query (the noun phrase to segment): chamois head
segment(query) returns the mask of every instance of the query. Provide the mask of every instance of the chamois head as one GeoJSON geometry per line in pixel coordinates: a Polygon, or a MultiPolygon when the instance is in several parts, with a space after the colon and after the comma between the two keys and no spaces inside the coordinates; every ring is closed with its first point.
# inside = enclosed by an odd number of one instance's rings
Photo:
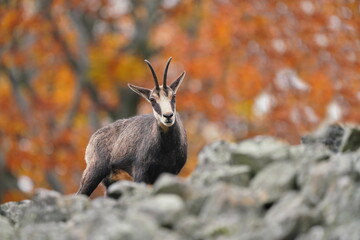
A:
{"type": "Polygon", "coordinates": [[[155,72],[152,66],[148,60],[145,60],[150,69],[152,73],[155,84],[155,86],[153,89],[149,89],[128,84],[129,88],[144,98],[151,103],[153,109],[154,115],[157,120],[159,125],[163,127],[168,127],[172,126],[175,122],[176,110],[176,93],[185,76],[185,71],[173,82],[168,86],[167,83],[167,74],[168,68],[172,58],[170,57],[166,65],[164,72],[163,81],[163,85],[159,85],[157,77],[155,72]]]}

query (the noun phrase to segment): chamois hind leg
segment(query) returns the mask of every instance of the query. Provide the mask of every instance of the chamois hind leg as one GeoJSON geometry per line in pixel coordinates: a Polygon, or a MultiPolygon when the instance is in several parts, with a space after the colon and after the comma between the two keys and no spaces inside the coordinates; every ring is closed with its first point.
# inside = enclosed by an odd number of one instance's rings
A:
{"type": "Polygon", "coordinates": [[[93,163],[88,165],[84,171],[81,181],[79,189],[77,193],[78,194],[84,194],[88,196],[92,195],[91,194],[103,179],[109,174],[109,170],[106,166],[105,164],[95,164],[93,163]]]}

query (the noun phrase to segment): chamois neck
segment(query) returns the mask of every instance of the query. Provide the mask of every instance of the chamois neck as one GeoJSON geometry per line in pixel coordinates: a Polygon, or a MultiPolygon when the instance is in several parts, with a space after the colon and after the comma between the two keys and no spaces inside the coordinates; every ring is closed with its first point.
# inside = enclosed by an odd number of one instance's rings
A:
{"type": "Polygon", "coordinates": [[[175,119],[175,123],[172,126],[168,127],[170,126],[165,126],[164,124],[157,122],[157,128],[159,129],[160,133],[164,134],[168,134],[173,131],[176,127],[177,122],[175,119]]]}
{"type": "Polygon", "coordinates": [[[161,123],[159,123],[158,126],[161,132],[164,133],[168,133],[169,129],[173,127],[174,126],[167,127],[169,126],[166,126],[161,123]]]}

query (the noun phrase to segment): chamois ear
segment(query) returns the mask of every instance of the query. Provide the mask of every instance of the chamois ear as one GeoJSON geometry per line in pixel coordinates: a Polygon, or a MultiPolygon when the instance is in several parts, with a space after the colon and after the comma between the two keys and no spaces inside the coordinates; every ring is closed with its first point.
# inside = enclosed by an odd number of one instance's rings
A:
{"type": "Polygon", "coordinates": [[[136,93],[143,97],[147,100],[149,101],[150,96],[151,92],[151,90],[146,88],[140,87],[130,84],[128,84],[128,87],[136,93]]]}
{"type": "Polygon", "coordinates": [[[171,83],[169,87],[175,92],[173,93],[176,93],[183,80],[185,76],[185,70],[175,81],[171,83]]]}

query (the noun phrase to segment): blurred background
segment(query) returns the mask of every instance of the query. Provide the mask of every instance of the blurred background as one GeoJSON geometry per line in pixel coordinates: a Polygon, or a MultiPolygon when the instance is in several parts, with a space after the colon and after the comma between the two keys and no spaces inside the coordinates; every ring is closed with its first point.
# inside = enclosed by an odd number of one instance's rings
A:
{"type": "MultiPolygon", "coordinates": [[[[252,0],[237,1],[233,0],[132,0],[0,0],[0,202],[29,198],[36,187],[50,188],[68,194],[76,192],[85,165],[84,152],[91,134],[99,128],[117,119],[139,114],[152,112],[150,106],[127,88],[127,83],[153,88],[153,79],[143,59],[150,59],[160,77],[168,57],[173,57],[169,72],[169,81],[174,80],[184,69],[187,74],[178,94],[177,106],[187,129],[189,144],[189,159],[181,175],[188,176],[196,165],[197,154],[205,144],[220,139],[236,141],[262,134],[268,134],[279,137],[294,144],[299,142],[300,136],[324,123],[337,121],[360,123],[360,3],[355,0],[302,0],[298,1],[252,0]]],[[[103,195],[103,190],[99,187],[93,196],[103,195]]]]}

